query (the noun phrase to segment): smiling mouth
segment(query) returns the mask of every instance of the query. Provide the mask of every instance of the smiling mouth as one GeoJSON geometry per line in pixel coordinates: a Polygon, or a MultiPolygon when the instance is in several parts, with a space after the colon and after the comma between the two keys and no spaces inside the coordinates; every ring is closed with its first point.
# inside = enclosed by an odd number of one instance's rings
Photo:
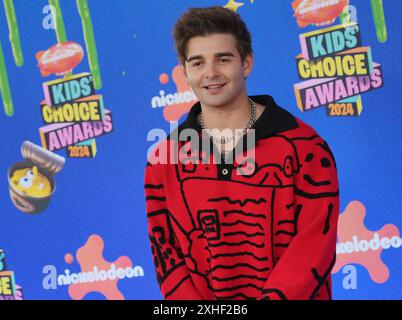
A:
{"type": "Polygon", "coordinates": [[[217,89],[221,88],[227,84],[225,83],[221,84],[216,84],[205,86],[204,85],[204,89],[210,90],[213,89],[217,89]]]}

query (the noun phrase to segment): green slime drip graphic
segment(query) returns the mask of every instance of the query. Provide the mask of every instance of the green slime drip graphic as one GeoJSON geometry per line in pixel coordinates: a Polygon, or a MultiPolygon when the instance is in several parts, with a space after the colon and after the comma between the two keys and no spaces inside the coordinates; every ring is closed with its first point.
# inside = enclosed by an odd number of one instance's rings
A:
{"type": "MultiPolygon", "coordinates": [[[[9,40],[11,45],[14,58],[15,64],[19,67],[23,66],[24,60],[23,53],[21,47],[20,37],[18,24],[15,12],[14,4],[13,0],[3,0],[9,31],[9,40]]],[[[2,101],[4,106],[4,110],[6,115],[11,116],[14,114],[14,109],[9,83],[7,71],[4,59],[3,50],[0,42],[0,93],[2,97],[2,101]]]]}
{"type": "Polygon", "coordinates": [[[89,64],[91,72],[93,77],[94,87],[98,90],[102,88],[102,84],[100,72],[99,68],[97,51],[93,28],[91,19],[88,5],[87,0],[76,0],[77,2],[78,10],[81,18],[84,35],[88,57],[89,64]]]}
{"type": "Polygon", "coordinates": [[[384,43],[387,39],[387,31],[384,13],[383,4],[382,0],[371,0],[371,5],[373,17],[376,29],[377,38],[379,42],[384,43]]]}
{"type": "Polygon", "coordinates": [[[13,0],[3,0],[9,29],[9,37],[12,48],[14,59],[17,66],[20,67],[24,64],[24,59],[21,47],[19,31],[18,24],[15,12],[13,0]]]}
{"type": "Polygon", "coordinates": [[[4,105],[4,110],[6,114],[6,115],[11,116],[14,114],[14,111],[12,99],[10,91],[8,77],[4,59],[2,47],[0,42],[0,91],[2,96],[2,100],[4,105]]]}
{"type": "Polygon", "coordinates": [[[57,37],[58,43],[62,43],[67,41],[67,39],[61,8],[59,2],[59,0],[49,0],[49,3],[52,7],[51,11],[52,13],[53,20],[55,24],[56,35],[57,37]]]}

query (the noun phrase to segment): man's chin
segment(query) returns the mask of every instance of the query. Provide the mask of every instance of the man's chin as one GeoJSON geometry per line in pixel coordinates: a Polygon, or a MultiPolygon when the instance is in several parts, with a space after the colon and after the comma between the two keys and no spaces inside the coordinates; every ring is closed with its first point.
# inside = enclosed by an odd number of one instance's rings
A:
{"type": "Polygon", "coordinates": [[[199,99],[202,105],[205,105],[211,107],[215,107],[217,108],[228,104],[230,100],[226,98],[221,96],[222,97],[215,96],[217,97],[204,97],[199,99]]]}

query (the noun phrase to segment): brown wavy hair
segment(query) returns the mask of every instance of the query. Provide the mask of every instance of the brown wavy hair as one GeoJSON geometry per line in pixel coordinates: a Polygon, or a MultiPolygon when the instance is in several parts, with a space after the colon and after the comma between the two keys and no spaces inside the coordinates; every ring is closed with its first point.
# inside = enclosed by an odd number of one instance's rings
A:
{"type": "Polygon", "coordinates": [[[251,44],[251,35],[246,25],[237,13],[230,9],[217,6],[211,6],[213,7],[199,8],[190,8],[178,19],[173,28],[173,36],[177,53],[180,63],[184,65],[185,61],[187,61],[186,52],[188,41],[192,38],[198,36],[205,36],[218,33],[231,34],[235,37],[238,51],[239,51],[242,61],[244,61],[245,57],[253,52],[251,44]]]}

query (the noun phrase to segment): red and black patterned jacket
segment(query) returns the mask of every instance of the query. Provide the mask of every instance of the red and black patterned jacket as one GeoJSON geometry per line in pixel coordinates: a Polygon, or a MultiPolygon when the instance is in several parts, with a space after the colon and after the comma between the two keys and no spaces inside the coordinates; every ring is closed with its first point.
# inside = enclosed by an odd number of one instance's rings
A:
{"type": "Polygon", "coordinates": [[[187,128],[202,132],[196,118],[202,107],[198,103],[194,105],[183,123],[149,155],[145,173],[146,206],[151,247],[158,280],[164,299],[332,299],[331,272],[335,262],[337,227],[339,212],[339,192],[335,160],[329,146],[312,128],[277,105],[269,95],[251,97],[254,101],[267,106],[254,125],[256,141],[254,145],[244,137],[242,147],[231,152],[226,160],[218,163],[219,153],[210,152],[209,157],[200,146],[207,137],[200,135],[198,147],[176,137],[187,128]],[[165,154],[169,164],[157,163],[165,154]]]}

